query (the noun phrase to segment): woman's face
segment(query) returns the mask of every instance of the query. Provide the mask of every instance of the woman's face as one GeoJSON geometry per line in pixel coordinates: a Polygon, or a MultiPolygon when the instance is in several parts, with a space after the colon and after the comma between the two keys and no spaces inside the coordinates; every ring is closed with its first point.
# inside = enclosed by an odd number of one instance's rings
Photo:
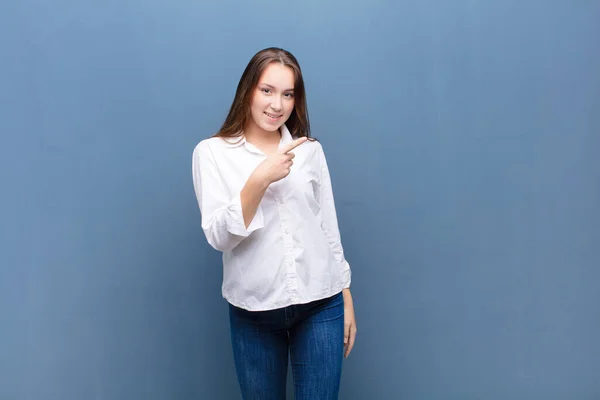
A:
{"type": "Polygon", "coordinates": [[[287,120],[293,111],[295,103],[294,96],[294,74],[292,69],[279,63],[275,62],[269,65],[263,72],[251,98],[250,110],[251,110],[252,121],[260,128],[266,131],[274,131],[280,128],[287,120]]]}

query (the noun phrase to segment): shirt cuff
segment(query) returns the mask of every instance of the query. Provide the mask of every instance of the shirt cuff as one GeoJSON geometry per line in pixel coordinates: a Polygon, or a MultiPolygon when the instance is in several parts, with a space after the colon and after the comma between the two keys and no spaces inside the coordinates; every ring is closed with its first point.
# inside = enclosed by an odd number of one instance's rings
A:
{"type": "Polygon", "coordinates": [[[346,289],[350,287],[351,283],[351,271],[349,263],[345,261],[340,265],[341,271],[341,277],[343,288],[344,289],[346,289]]]}
{"type": "Polygon", "coordinates": [[[239,193],[233,200],[231,204],[228,208],[227,224],[227,228],[230,233],[240,236],[245,237],[249,236],[254,231],[264,227],[264,220],[262,210],[259,204],[254,217],[248,227],[246,228],[244,221],[241,202],[241,196],[239,193]]]}

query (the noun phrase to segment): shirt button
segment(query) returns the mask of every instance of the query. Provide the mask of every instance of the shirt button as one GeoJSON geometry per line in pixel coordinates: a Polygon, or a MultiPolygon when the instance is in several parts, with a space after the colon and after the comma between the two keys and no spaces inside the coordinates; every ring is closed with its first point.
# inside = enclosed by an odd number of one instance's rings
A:
{"type": "Polygon", "coordinates": [[[279,203],[282,204],[284,203],[284,200],[283,199],[279,199],[279,203]]]}
{"type": "Polygon", "coordinates": [[[286,233],[284,234],[289,234],[289,230],[287,229],[286,228],[284,232],[286,233]]]}

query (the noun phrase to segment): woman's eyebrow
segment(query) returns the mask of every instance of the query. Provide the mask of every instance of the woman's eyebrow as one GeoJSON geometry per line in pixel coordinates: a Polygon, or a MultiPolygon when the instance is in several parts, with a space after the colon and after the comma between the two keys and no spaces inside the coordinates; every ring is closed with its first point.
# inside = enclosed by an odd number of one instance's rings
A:
{"type": "MultiPolygon", "coordinates": [[[[272,89],[276,89],[275,87],[267,83],[263,82],[260,84],[268,87],[272,89]]],[[[283,90],[287,92],[288,91],[294,91],[294,88],[290,88],[290,89],[283,90]]]]}

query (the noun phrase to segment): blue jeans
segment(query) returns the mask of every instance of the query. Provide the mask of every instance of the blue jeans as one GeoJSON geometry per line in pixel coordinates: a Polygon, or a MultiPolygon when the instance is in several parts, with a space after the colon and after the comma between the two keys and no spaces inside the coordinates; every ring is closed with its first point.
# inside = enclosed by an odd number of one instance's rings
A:
{"type": "Polygon", "coordinates": [[[338,399],[344,348],[343,340],[344,316],[343,297],[341,292],[333,296],[306,304],[293,305],[275,310],[253,312],[229,305],[231,339],[236,370],[242,394],[244,400],[282,400],[286,398],[286,384],[288,360],[290,354],[296,400],[323,400],[338,399]]]}

